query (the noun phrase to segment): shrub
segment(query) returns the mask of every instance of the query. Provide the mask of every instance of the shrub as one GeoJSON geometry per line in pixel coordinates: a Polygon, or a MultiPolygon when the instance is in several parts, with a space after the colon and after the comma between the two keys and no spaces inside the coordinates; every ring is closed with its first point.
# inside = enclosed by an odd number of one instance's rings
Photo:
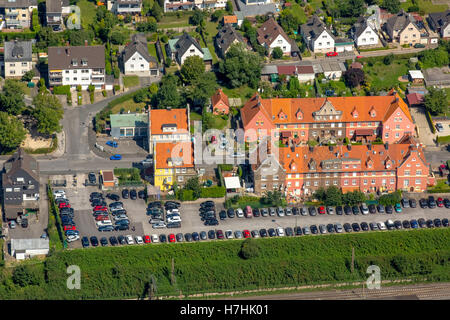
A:
{"type": "Polygon", "coordinates": [[[120,85],[114,85],[114,92],[116,92],[120,91],[120,85]]]}
{"type": "Polygon", "coordinates": [[[219,186],[213,186],[215,187],[202,188],[201,191],[201,198],[220,198],[225,196],[226,191],[225,187],[219,186]]]}
{"type": "Polygon", "coordinates": [[[102,94],[104,98],[105,96],[106,98],[107,94],[106,90],[102,90],[102,94]]]}
{"type": "Polygon", "coordinates": [[[76,90],[77,92],[81,92],[82,90],[82,89],[81,85],[77,85],[76,90]]]}
{"type": "Polygon", "coordinates": [[[244,240],[241,247],[239,254],[240,257],[246,260],[254,258],[256,258],[259,256],[260,252],[259,244],[253,239],[249,238],[245,240],[244,240]]]}
{"type": "Polygon", "coordinates": [[[192,201],[196,199],[194,199],[193,190],[192,190],[180,189],[177,194],[177,198],[181,201],[192,201]]]}

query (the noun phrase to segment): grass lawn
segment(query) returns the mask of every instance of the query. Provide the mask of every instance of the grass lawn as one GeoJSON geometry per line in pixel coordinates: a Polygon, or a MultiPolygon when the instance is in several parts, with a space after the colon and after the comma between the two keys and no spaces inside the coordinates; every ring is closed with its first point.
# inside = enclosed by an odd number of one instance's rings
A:
{"type": "Polygon", "coordinates": [[[450,88],[444,88],[444,89],[446,93],[448,106],[450,106],[450,88]]]}
{"type": "Polygon", "coordinates": [[[131,113],[136,113],[138,109],[141,111],[143,110],[146,104],[145,102],[140,103],[136,103],[133,99],[130,99],[114,106],[111,110],[112,114],[116,114],[120,113],[123,108],[123,113],[128,113],[129,110],[130,112],[131,113]]]}
{"type": "Polygon", "coordinates": [[[450,142],[450,136],[439,136],[438,135],[437,140],[440,145],[449,144],[450,142]]]}
{"type": "Polygon", "coordinates": [[[81,14],[81,22],[83,29],[88,29],[90,24],[94,21],[96,14],[96,7],[94,3],[86,0],[81,0],[76,4],[79,8],[80,6],[81,14]]]}
{"type": "Polygon", "coordinates": [[[302,7],[298,4],[293,1],[291,1],[291,4],[290,11],[294,14],[292,15],[298,19],[298,21],[306,22],[306,15],[302,7]]]}
{"type": "Polygon", "coordinates": [[[159,58],[157,54],[156,47],[154,43],[148,43],[148,50],[150,55],[158,59],[158,62],[160,62],[159,58]]]}
{"type": "Polygon", "coordinates": [[[377,91],[382,90],[388,90],[398,85],[399,83],[398,78],[403,75],[406,75],[409,70],[407,64],[409,59],[394,60],[390,65],[386,65],[382,62],[376,62],[370,67],[368,63],[364,63],[364,70],[366,75],[368,79],[371,84],[371,88],[377,91]]]}
{"type": "Polygon", "coordinates": [[[220,130],[224,129],[228,124],[228,120],[223,118],[219,115],[214,115],[210,113],[207,113],[207,115],[208,115],[206,120],[208,129],[209,128],[212,128],[220,130]]]}
{"type": "Polygon", "coordinates": [[[429,191],[442,192],[450,192],[450,186],[445,183],[446,181],[446,179],[436,179],[436,184],[434,187],[428,188],[429,191]]]}
{"type": "Polygon", "coordinates": [[[31,88],[28,87],[26,82],[21,81],[17,82],[19,83],[23,90],[25,94],[26,95],[30,96],[31,92],[31,88]]]}
{"type": "Polygon", "coordinates": [[[345,83],[342,81],[330,81],[327,83],[320,83],[321,90],[325,95],[326,90],[329,89],[334,90],[335,94],[337,94],[337,96],[352,96],[351,89],[346,87],[345,83]]]}
{"type": "Polygon", "coordinates": [[[246,85],[241,87],[232,89],[227,88],[223,88],[224,93],[230,98],[241,98],[242,104],[246,104],[245,103],[256,91],[256,89],[251,88],[246,85]]]}
{"type": "Polygon", "coordinates": [[[182,27],[190,26],[189,22],[189,18],[192,14],[193,16],[193,11],[187,11],[182,13],[180,17],[176,17],[178,16],[176,14],[172,15],[172,14],[163,16],[158,24],[158,29],[160,29],[182,27]]]}
{"type": "Polygon", "coordinates": [[[134,87],[139,85],[139,77],[137,76],[124,76],[123,79],[123,83],[125,88],[127,88],[134,87]]]}
{"type": "MultiPolygon", "coordinates": [[[[416,2],[420,10],[424,10],[425,14],[436,12],[439,12],[447,10],[449,6],[445,4],[436,4],[436,5],[432,3],[432,0],[417,0],[416,2]]],[[[412,0],[408,0],[405,2],[401,3],[401,8],[402,8],[406,11],[411,5],[412,7],[412,0]]]]}

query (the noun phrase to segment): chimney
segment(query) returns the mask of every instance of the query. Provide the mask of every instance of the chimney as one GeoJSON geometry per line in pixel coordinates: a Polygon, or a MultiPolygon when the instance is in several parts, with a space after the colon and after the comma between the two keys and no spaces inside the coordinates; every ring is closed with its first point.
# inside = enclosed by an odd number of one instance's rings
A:
{"type": "Polygon", "coordinates": [[[84,42],[86,48],[88,45],[88,40],[86,40],[84,42]]]}
{"type": "Polygon", "coordinates": [[[387,144],[389,143],[385,143],[385,145],[384,145],[386,150],[388,150],[389,145],[387,144]]]}
{"type": "Polygon", "coordinates": [[[349,144],[348,143],[347,148],[350,152],[352,147],[352,146],[353,145],[349,144]]]}

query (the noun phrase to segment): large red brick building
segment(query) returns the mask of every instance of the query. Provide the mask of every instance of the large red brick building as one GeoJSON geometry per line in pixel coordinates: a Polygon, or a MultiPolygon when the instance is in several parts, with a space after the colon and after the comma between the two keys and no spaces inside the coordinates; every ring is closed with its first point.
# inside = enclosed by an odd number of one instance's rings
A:
{"type": "Polygon", "coordinates": [[[246,141],[254,141],[270,133],[273,137],[288,141],[295,141],[296,145],[309,140],[314,140],[324,143],[330,142],[335,143],[341,141],[346,137],[354,141],[370,142],[379,137],[386,143],[396,143],[406,135],[414,135],[415,127],[407,105],[394,91],[385,96],[337,97],[317,98],[285,98],[263,99],[256,93],[241,110],[241,117],[243,126],[246,133],[246,141]]]}

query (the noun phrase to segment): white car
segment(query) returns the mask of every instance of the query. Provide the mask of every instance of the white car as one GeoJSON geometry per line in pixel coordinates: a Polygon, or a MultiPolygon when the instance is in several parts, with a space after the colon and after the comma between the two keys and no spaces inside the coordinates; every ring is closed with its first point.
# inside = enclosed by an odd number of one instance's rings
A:
{"type": "Polygon", "coordinates": [[[124,219],[128,220],[128,216],[125,214],[119,214],[118,216],[117,214],[114,218],[115,221],[124,220],[126,220],[124,219]]]}
{"type": "Polygon", "coordinates": [[[152,233],[151,238],[152,243],[157,243],[159,242],[159,238],[157,234],[153,234],[152,233]]]}
{"type": "Polygon", "coordinates": [[[55,190],[53,193],[55,197],[65,196],[65,191],[63,190],[55,190]]]}
{"type": "Polygon", "coordinates": [[[69,242],[69,243],[80,239],[79,235],[69,235],[68,237],[67,235],[66,241],[69,242]]]}
{"type": "Polygon", "coordinates": [[[170,216],[172,217],[168,217],[167,220],[168,223],[179,222],[181,222],[182,221],[180,216],[170,216]]]}
{"type": "Polygon", "coordinates": [[[242,218],[244,217],[244,213],[242,209],[241,208],[237,208],[236,211],[236,215],[238,218],[242,218]]]}
{"type": "Polygon", "coordinates": [[[225,235],[227,239],[233,239],[234,237],[232,230],[226,230],[225,233],[225,235]]]}
{"type": "Polygon", "coordinates": [[[133,237],[131,235],[127,235],[126,238],[127,245],[128,244],[134,244],[133,237]]]}
{"type": "Polygon", "coordinates": [[[380,221],[379,223],[378,221],[378,226],[380,230],[386,230],[387,228],[384,222],[380,221]]]}
{"type": "Polygon", "coordinates": [[[135,236],[135,240],[137,244],[144,244],[143,238],[140,236],[135,236]]]}
{"type": "Polygon", "coordinates": [[[104,220],[102,221],[97,221],[96,223],[97,227],[106,226],[111,225],[112,227],[112,221],[110,220],[104,220]]]}
{"type": "Polygon", "coordinates": [[[179,209],[169,209],[168,211],[167,209],[167,213],[168,215],[171,214],[180,214],[179,209]]]}
{"type": "Polygon", "coordinates": [[[278,236],[285,236],[285,233],[283,228],[279,227],[277,227],[276,230],[278,236]]]}
{"type": "Polygon", "coordinates": [[[165,228],[166,226],[167,225],[163,222],[156,222],[158,223],[153,223],[152,226],[152,228],[156,229],[161,228],[165,228]]]}

